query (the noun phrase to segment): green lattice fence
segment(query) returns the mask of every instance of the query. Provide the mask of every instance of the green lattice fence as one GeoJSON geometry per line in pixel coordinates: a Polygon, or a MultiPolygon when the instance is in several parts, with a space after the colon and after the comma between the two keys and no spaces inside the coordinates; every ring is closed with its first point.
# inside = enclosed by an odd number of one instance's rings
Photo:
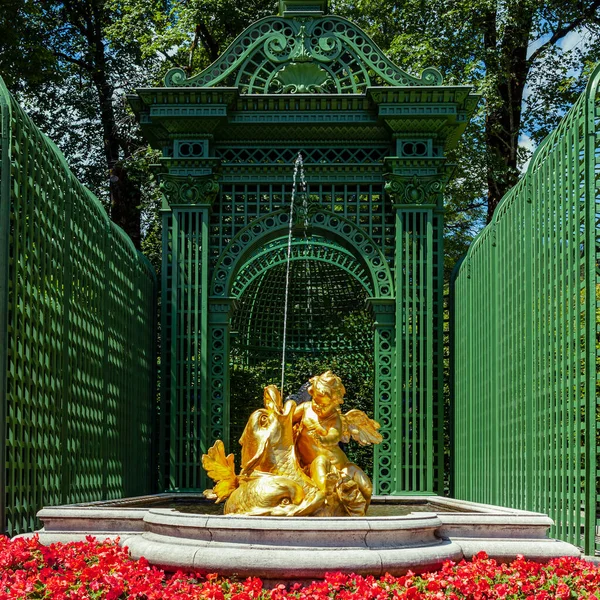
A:
{"type": "Polygon", "coordinates": [[[43,135],[15,102],[0,79],[0,106],[2,122],[0,187],[0,425],[6,441],[0,445],[0,462],[6,463],[5,484],[0,501],[4,526],[10,535],[34,529],[36,511],[44,505],[89,501],[149,492],[153,478],[151,444],[154,398],[154,324],[155,278],[151,266],[122,231],[110,221],[98,200],[76,180],[58,149],[43,135]]]}
{"type": "Polygon", "coordinates": [[[598,378],[599,237],[600,197],[600,68],[596,69],[583,95],[555,130],[536,151],[524,176],[498,207],[491,224],[487,226],[471,247],[456,274],[454,357],[455,381],[455,495],[459,498],[545,512],[556,521],[551,534],[593,552],[598,494],[597,454],[598,378]]]}

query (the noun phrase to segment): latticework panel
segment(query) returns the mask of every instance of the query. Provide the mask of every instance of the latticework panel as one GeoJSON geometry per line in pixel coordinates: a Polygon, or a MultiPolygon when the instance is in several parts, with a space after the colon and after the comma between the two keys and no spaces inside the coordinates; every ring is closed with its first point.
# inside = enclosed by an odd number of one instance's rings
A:
{"type": "Polygon", "coordinates": [[[35,513],[44,505],[96,500],[150,491],[151,481],[150,429],[152,421],[154,366],[153,348],[155,280],[150,265],[136,252],[130,240],[110,222],[96,198],[73,177],[60,153],[23,113],[0,82],[3,123],[1,189],[0,237],[7,235],[0,248],[0,305],[5,307],[0,344],[0,367],[7,375],[0,388],[0,405],[6,416],[6,526],[10,535],[35,528],[35,513]]]}
{"type": "MultiPolygon", "coordinates": [[[[308,189],[308,198],[311,205],[321,207],[349,220],[365,232],[383,253],[391,264],[394,256],[394,217],[390,204],[385,199],[382,185],[356,185],[309,184],[308,189]]],[[[234,237],[255,218],[289,207],[291,196],[291,185],[248,184],[224,184],[215,205],[211,218],[211,260],[214,264],[234,237]]]]}
{"type": "Polygon", "coordinates": [[[447,383],[444,369],[449,357],[444,356],[444,336],[448,334],[444,329],[444,319],[446,307],[444,305],[444,228],[443,215],[434,210],[432,217],[433,238],[432,243],[432,277],[433,287],[431,296],[432,328],[432,372],[431,377],[432,393],[431,398],[432,406],[433,482],[433,490],[442,496],[447,493],[446,483],[450,476],[448,467],[445,463],[445,453],[444,449],[450,439],[448,430],[450,425],[447,421],[449,411],[445,405],[446,394],[444,388],[447,383]]]}
{"type": "MultiPolygon", "coordinates": [[[[267,185],[255,188],[269,191],[257,199],[250,186],[222,186],[227,190],[235,190],[227,206],[217,202],[210,219],[211,242],[210,254],[216,264],[209,274],[210,290],[199,280],[201,269],[209,264],[200,262],[209,249],[203,229],[207,224],[208,208],[177,208],[164,213],[163,294],[162,417],[167,434],[161,451],[169,477],[164,485],[172,489],[198,489],[207,484],[199,465],[200,456],[214,440],[229,438],[229,415],[238,417],[240,412],[230,406],[230,367],[259,369],[267,382],[277,381],[282,345],[284,276],[287,259],[287,238],[290,216],[288,210],[273,210],[291,198],[291,187],[267,185]],[[230,334],[233,341],[230,354],[230,334]]],[[[369,325],[359,340],[344,334],[344,328],[356,330],[356,325],[344,323],[347,318],[364,309],[367,296],[391,296],[393,281],[384,254],[366,234],[364,225],[379,222],[377,215],[361,218],[360,212],[341,203],[347,198],[353,204],[354,198],[345,185],[332,211],[322,211],[313,193],[306,197],[308,212],[306,226],[298,216],[292,243],[292,297],[300,296],[300,286],[307,286],[301,296],[314,299],[317,318],[307,318],[307,307],[295,300],[290,300],[289,361],[293,363],[298,357],[349,356],[354,352],[367,352],[372,361],[373,333],[369,325]],[[318,334],[304,328],[315,320],[318,334]],[[308,282],[300,276],[304,273],[310,276],[308,282]]],[[[371,209],[384,212],[381,192],[370,189],[357,201],[366,204],[369,197],[376,200],[371,209]]]]}
{"type": "MultiPolygon", "coordinates": [[[[364,340],[349,339],[344,336],[343,325],[345,317],[364,307],[367,295],[364,286],[357,280],[335,264],[308,258],[291,262],[287,327],[287,354],[291,361],[296,354],[318,354],[330,352],[353,352],[364,340]]],[[[286,279],[286,264],[282,262],[266,270],[249,284],[239,301],[239,305],[232,322],[233,331],[237,333],[233,350],[240,353],[238,360],[242,363],[252,365],[267,359],[280,357],[282,349],[286,279]]]]}
{"type": "MultiPolygon", "coordinates": [[[[304,262],[308,273],[316,268],[311,261],[316,261],[338,267],[345,271],[360,282],[370,295],[374,295],[375,291],[368,270],[356,258],[353,254],[337,243],[328,241],[321,237],[305,235],[299,238],[280,238],[267,244],[251,256],[239,271],[232,286],[231,293],[234,297],[239,298],[243,295],[248,287],[255,282],[257,278],[263,278],[267,269],[287,263],[288,259],[292,263],[299,261],[304,262]]],[[[302,267],[290,265],[290,276],[300,274],[302,267]]],[[[312,278],[308,278],[308,285],[312,283],[312,278]]]]}
{"type": "MultiPolygon", "coordinates": [[[[318,363],[339,357],[361,364],[374,364],[366,357],[372,357],[374,334],[372,326],[365,326],[364,316],[369,289],[349,270],[319,256],[319,248],[301,255],[302,247],[296,247],[290,265],[289,293],[285,345],[286,372],[293,371],[298,361],[318,363]]],[[[274,383],[280,386],[283,351],[285,313],[286,262],[276,262],[272,265],[263,265],[263,270],[244,289],[238,300],[238,307],[232,316],[232,336],[231,363],[234,370],[245,369],[263,384],[274,383]]],[[[253,409],[258,408],[262,401],[262,396],[248,397],[238,394],[233,395],[231,414],[248,416],[253,409]]],[[[232,420],[231,441],[239,439],[246,418],[232,420]]],[[[297,390],[286,384],[283,389],[286,395],[297,390]]],[[[365,372],[363,377],[368,378],[373,374],[365,372]]]]}
{"type": "Polygon", "coordinates": [[[374,347],[375,365],[375,386],[376,394],[374,399],[375,417],[380,424],[380,432],[383,439],[380,445],[376,446],[373,474],[374,489],[380,494],[386,495],[394,493],[397,489],[398,466],[399,455],[398,450],[401,440],[398,435],[397,420],[397,397],[394,364],[394,351],[396,330],[393,322],[376,323],[374,347]]]}
{"type": "Polygon", "coordinates": [[[433,299],[434,283],[433,279],[434,253],[433,210],[418,210],[410,209],[399,211],[398,216],[396,262],[398,266],[396,279],[398,319],[396,379],[401,418],[395,423],[401,442],[398,448],[398,463],[401,467],[397,483],[399,491],[434,491],[434,423],[437,419],[434,413],[433,364],[433,299]]]}
{"type": "Polygon", "coordinates": [[[473,243],[456,277],[455,392],[455,491],[458,498],[545,512],[556,522],[550,534],[594,553],[598,489],[597,459],[598,371],[599,264],[600,178],[600,69],[595,70],[586,91],[534,155],[525,175],[501,202],[491,223],[473,243]]]}
{"type": "Polygon", "coordinates": [[[178,210],[166,217],[163,230],[165,259],[163,266],[163,344],[161,393],[164,400],[161,412],[162,424],[169,430],[165,448],[169,448],[168,454],[163,451],[163,459],[168,456],[169,464],[163,466],[168,470],[171,488],[200,488],[201,456],[207,449],[208,410],[201,409],[203,399],[207,403],[207,391],[206,362],[208,358],[208,329],[206,296],[208,266],[206,236],[208,209],[178,210]]]}
{"type": "Polygon", "coordinates": [[[364,147],[354,147],[350,146],[340,147],[314,147],[306,149],[301,147],[287,146],[278,147],[242,146],[237,147],[229,145],[216,147],[216,156],[222,160],[224,166],[245,165],[292,165],[298,156],[302,154],[304,163],[319,165],[382,164],[385,157],[390,155],[391,149],[387,143],[380,146],[364,147]]]}

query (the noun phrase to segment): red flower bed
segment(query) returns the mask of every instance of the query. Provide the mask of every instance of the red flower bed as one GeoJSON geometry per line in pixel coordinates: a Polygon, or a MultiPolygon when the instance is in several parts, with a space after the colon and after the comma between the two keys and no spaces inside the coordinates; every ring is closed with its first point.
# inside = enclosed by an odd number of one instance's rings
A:
{"type": "Polygon", "coordinates": [[[335,598],[339,600],[438,599],[489,599],[494,598],[547,600],[555,598],[592,599],[600,600],[600,569],[586,562],[570,558],[555,559],[544,565],[519,558],[509,565],[499,565],[482,553],[472,562],[448,563],[439,571],[420,575],[410,574],[399,577],[387,575],[379,579],[338,573],[328,574],[325,579],[306,586],[294,585],[286,590],[284,585],[272,590],[264,590],[260,578],[250,578],[240,583],[209,574],[206,578],[197,574],[180,572],[169,574],[148,564],[146,560],[132,560],[125,550],[112,543],[100,543],[91,538],[86,542],[42,546],[37,539],[11,541],[0,537],[0,600],[17,599],[98,599],[181,600],[196,599],[225,600],[322,600],[335,598]]]}

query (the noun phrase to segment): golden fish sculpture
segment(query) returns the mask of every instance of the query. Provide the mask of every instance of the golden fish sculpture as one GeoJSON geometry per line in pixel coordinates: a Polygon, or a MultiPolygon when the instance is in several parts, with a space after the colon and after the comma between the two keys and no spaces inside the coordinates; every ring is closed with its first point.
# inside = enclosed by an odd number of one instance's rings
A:
{"type": "Polygon", "coordinates": [[[295,401],[289,399],[284,405],[279,391],[275,385],[268,385],[264,391],[264,408],[252,412],[240,440],[242,447],[242,461],[240,474],[235,474],[233,454],[226,456],[223,442],[218,440],[202,458],[202,466],[217,485],[204,493],[218,502],[225,501],[224,514],[236,514],[281,516],[361,516],[365,514],[371,500],[372,483],[362,469],[349,460],[338,444],[353,439],[361,445],[380,443],[379,424],[357,409],[343,414],[339,407],[343,402],[345,389],[339,377],[328,371],[310,379],[308,390],[311,400],[297,405],[295,401]]]}

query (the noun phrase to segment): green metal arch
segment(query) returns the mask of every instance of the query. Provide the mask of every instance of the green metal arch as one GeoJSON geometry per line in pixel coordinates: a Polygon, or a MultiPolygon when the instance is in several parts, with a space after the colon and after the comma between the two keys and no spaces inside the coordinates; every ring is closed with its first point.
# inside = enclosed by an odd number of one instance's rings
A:
{"type": "MultiPolygon", "coordinates": [[[[369,295],[373,295],[374,291],[369,275],[353,254],[341,247],[328,242],[312,240],[308,241],[298,240],[292,243],[290,261],[313,260],[333,265],[340,268],[359,281],[369,295]],[[318,248],[319,252],[315,252],[318,248]]],[[[281,238],[278,242],[254,255],[240,269],[232,287],[231,296],[239,299],[249,286],[268,269],[287,262],[287,238],[281,238]]]]}
{"type": "MultiPolygon", "coordinates": [[[[310,231],[336,242],[353,255],[369,274],[375,298],[392,298],[394,294],[393,279],[387,262],[382,252],[364,231],[351,221],[330,211],[320,209],[309,216],[308,226],[310,231]]],[[[255,251],[269,242],[287,235],[289,227],[289,211],[279,210],[257,219],[240,231],[224,250],[214,270],[210,288],[212,297],[229,297],[237,274],[255,251]]]]}
{"type": "Polygon", "coordinates": [[[334,83],[337,88],[352,93],[359,91],[354,81],[358,77],[362,87],[385,84],[395,86],[429,86],[442,84],[442,75],[434,68],[425,69],[420,78],[409,75],[388,59],[371,38],[355,24],[338,16],[328,15],[310,20],[281,17],[266,17],[249,26],[225,51],[221,57],[200,73],[189,78],[183,70],[178,68],[170,70],[165,77],[165,87],[195,87],[240,86],[245,93],[269,93],[269,85],[248,85],[243,82],[245,71],[250,76],[256,73],[258,67],[264,67],[268,62],[271,72],[290,64],[308,64],[317,69],[319,65],[329,65],[337,73],[334,83]],[[335,67],[342,55],[350,55],[353,59],[344,69],[335,67]],[[345,84],[339,84],[342,78],[347,80],[345,84]]]}

